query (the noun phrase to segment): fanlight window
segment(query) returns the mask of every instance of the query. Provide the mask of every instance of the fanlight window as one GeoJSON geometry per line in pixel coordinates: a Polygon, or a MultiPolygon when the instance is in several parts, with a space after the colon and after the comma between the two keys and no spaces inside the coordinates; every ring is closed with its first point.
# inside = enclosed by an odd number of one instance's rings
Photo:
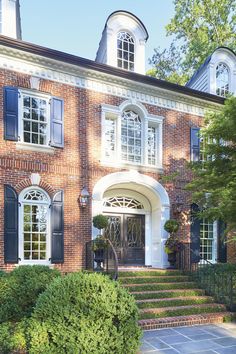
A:
{"type": "Polygon", "coordinates": [[[104,202],[104,206],[107,207],[118,207],[122,208],[139,209],[144,209],[144,207],[142,203],[141,203],[137,200],[136,199],[122,196],[118,196],[116,197],[112,197],[108,199],[104,202]]]}
{"type": "Polygon", "coordinates": [[[223,97],[226,97],[229,92],[229,70],[227,66],[225,64],[221,63],[216,67],[216,94],[223,97]]]}
{"type": "Polygon", "coordinates": [[[126,111],[122,113],[121,128],[121,150],[122,160],[137,163],[141,163],[142,155],[142,125],[140,117],[135,112],[131,111],[126,111]]]}
{"type": "Polygon", "coordinates": [[[124,69],[132,71],[134,71],[134,40],[132,36],[129,33],[125,32],[119,32],[117,36],[117,63],[118,67],[124,69]]]}
{"type": "Polygon", "coordinates": [[[32,190],[28,192],[24,195],[24,196],[23,200],[26,201],[35,201],[48,202],[48,199],[46,195],[42,192],[38,190],[32,190]]]}

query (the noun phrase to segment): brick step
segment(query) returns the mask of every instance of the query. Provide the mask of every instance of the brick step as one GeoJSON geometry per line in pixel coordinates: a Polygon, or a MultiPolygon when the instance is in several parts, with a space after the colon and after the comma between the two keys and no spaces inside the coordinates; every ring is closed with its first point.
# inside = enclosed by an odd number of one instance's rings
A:
{"type": "Polygon", "coordinates": [[[128,277],[136,277],[149,276],[147,275],[154,276],[158,276],[167,275],[165,276],[172,275],[182,275],[182,273],[180,271],[176,270],[169,270],[159,269],[161,270],[153,269],[149,269],[147,270],[139,270],[135,271],[135,270],[130,271],[124,270],[119,270],[119,278],[128,277]]]}
{"type": "Polygon", "coordinates": [[[136,303],[139,304],[152,304],[152,303],[157,305],[162,306],[162,303],[167,302],[167,303],[174,302],[179,302],[181,305],[181,302],[188,301],[192,301],[198,303],[198,301],[204,303],[212,303],[214,302],[214,298],[209,296],[186,296],[184,297],[163,298],[159,299],[148,299],[136,300],[136,303]]]}
{"type": "Polygon", "coordinates": [[[186,282],[166,283],[159,283],[155,282],[146,284],[139,284],[135,283],[131,284],[123,284],[123,287],[127,288],[130,292],[139,291],[137,290],[141,289],[141,291],[146,291],[165,290],[185,289],[192,289],[196,288],[196,283],[194,282],[188,281],[190,282],[186,282]]]}
{"type": "Polygon", "coordinates": [[[192,296],[196,295],[197,296],[201,295],[205,295],[205,290],[197,288],[192,288],[194,289],[171,289],[163,290],[143,291],[134,291],[130,292],[133,296],[137,297],[143,295],[147,295],[147,298],[153,299],[154,297],[152,296],[156,296],[156,298],[162,298],[162,296],[167,297],[172,297],[170,296],[174,293],[175,295],[173,296],[184,296],[188,295],[193,294],[192,296]]]}
{"type": "Polygon", "coordinates": [[[147,284],[155,282],[156,283],[160,283],[165,282],[169,283],[174,282],[184,282],[189,280],[189,278],[188,276],[178,275],[167,275],[162,276],[152,276],[132,277],[124,277],[118,280],[123,284],[133,284],[131,283],[140,284],[147,284]]]}
{"type": "Polygon", "coordinates": [[[234,314],[229,312],[223,312],[217,313],[218,312],[214,313],[196,314],[184,316],[169,317],[154,319],[142,319],[138,321],[139,326],[144,330],[149,330],[163,328],[194,325],[207,324],[213,324],[225,322],[230,321],[234,318],[234,314]]]}
{"type": "Polygon", "coordinates": [[[191,309],[201,309],[210,308],[214,309],[217,308],[219,312],[220,309],[225,310],[227,310],[226,309],[225,305],[221,304],[209,303],[211,304],[205,304],[189,305],[177,306],[173,306],[162,308],[149,308],[141,309],[139,310],[140,314],[147,313],[157,314],[162,313],[168,311],[176,311],[180,310],[184,312],[184,310],[191,309]]]}

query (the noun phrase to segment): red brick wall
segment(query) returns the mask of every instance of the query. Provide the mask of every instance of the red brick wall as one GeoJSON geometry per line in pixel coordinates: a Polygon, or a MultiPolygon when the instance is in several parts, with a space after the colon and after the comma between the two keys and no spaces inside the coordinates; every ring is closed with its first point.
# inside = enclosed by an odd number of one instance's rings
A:
{"type": "MultiPolygon", "coordinates": [[[[42,183],[48,184],[52,190],[63,189],[65,198],[64,210],[65,214],[65,262],[60,268],[64,271],[78,270],[84,265],[85,255],[85,242],[91,238],[91,209],[80,210],[77,199],[83,186],[86,186],[91,194],[95,183],[102,177],[110,173],[119,171],[120,169],[104,167],[100,165],[101,141],[101,104],[120,105],[124,99],[110,95],[107,95],[46,80],[41,80],[40,91],[63,98],[65,106],[64,120],[65,124],[65,149],[56,148],[54,154],[26,151],[16,149],[16,142],[3,140],[3,100],[2,87],[0,87],[0,214],[0,268],[7,268],[3,261],[3,185],[7,183],[19,189],[22,181],[29,179],[31,173],[36,172],[40,174],[42,183]]],[[[183,212],[179,216],[184,225],[181,230],[181,234],[186,240],[189,236],[189,228],[188,215],[189,207],[188,194],[182,189],[191,176],[186,172],[185,161],[189,160],[190,150],[190,126],[200,126],[203,118],[192,115],[148,105],[144,105],[151,114],[164,116],[163,143],[163,155],[164,175],[169,175],[177,171],[180,172],[175,181],[165,181],[161,175],[152,171],[142,169],[139,173],[144,173],[154,178],[163,184],[169,195],[172,204],[178,194],[183,204],[183,212]]],[[[29,76],[5,70],[0,70],[0,85],[30,88],[29,76]]]]}

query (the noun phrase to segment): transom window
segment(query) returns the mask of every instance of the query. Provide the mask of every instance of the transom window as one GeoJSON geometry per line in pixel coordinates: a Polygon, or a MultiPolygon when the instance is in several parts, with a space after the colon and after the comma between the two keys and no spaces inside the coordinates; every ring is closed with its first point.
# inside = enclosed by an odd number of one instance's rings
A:
{"type": "Polygon", "coordinates": [[[20,216],[21,218],[22,228],[20,237],[21,241],[20,248],[22,253],[21,257],[23,261],[31,261],[35,262],[48,260],[48,248],[49,226],[49,206],[50,202],[46,194],[39,190],[30,190],[25,193],[22,199],[21,212],[20,216]]]}
{"type": "Polygon", "coordinates": [[[200,223],[200,256],[204,259],[210,261],[214,261],[215,256],[214,253],[215,252],[214,245],[214,223],[206,219],[202,219],[200,223]]]}
{"type": "Polygon", "coordinates": [[[22,93],[22,96],[20,102],[20,109],[22,120],[20,121],[21,133],[23,142],[38,145],[48,145],[49,141],[49,132],[50,128],[49,119],[49,101],[47,98],[26,93],[22,93]]]}
{"type": "Polygon", "coordinates": [[[217,65],[216,70],[216,94],[223,97],[226,97],[229,92],[229,68],[223,63],[221,63],[217,65]]]}
{"type": "Polygon", "coordinates": [[[119,32],[117,36],[117,64],[119,68],[125,69],[130,71],[134,71],[134,40],[132,36],[129,33],[125,32],[119,32]]]}
{"type": "Polygon", "coordinates": [[[142,149],[142,126],[140,117],[135,112],[131,111],[126,111],[122,114],[121,127],[121,152],[122,160],[127,161],[138,163],[141,163],[141,159],[142,155],[141,151],[142,149]]]}
{"type": "Polygon", "coordinates": [[[119,207],[123,208],[140,209],[144,209],[144,207],[142,203],[141,203],[137,200],[136,199],[122,196],[115,196],[117,197],[112,197],[104,201],[104,206],[107,207],[119,207]]]}

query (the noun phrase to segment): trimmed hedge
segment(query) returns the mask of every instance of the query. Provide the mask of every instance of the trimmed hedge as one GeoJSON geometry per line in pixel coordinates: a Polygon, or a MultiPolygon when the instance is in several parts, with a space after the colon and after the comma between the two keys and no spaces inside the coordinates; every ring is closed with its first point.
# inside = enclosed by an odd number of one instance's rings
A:
{"type": "Polygon", "coordinates": [[[55,277],[60,277],[60,272],[45,266],[40,266],[36,265],[34,266],[21,266],[15,269],[11,272],[0,278],[0,323],[13,320],[14,321],[18,321],[25,317],[30,316],[39,294],[43,292],[55,277]]]}
{"type": "Polygon", "coordinates": [[[32,317],[32,327],[29,352],[31,354],[64,354],[68,353],[91,354],[108,354],[112,353],[121,354],[133,354],[137,353],[141,332],[137,325],[138,311],[134,298],[124,289],[117,283],[111,280],[106,276],[99,274],[74,273],[61,278],[56,279],[39,297],[34,311],[32,317]]]}

